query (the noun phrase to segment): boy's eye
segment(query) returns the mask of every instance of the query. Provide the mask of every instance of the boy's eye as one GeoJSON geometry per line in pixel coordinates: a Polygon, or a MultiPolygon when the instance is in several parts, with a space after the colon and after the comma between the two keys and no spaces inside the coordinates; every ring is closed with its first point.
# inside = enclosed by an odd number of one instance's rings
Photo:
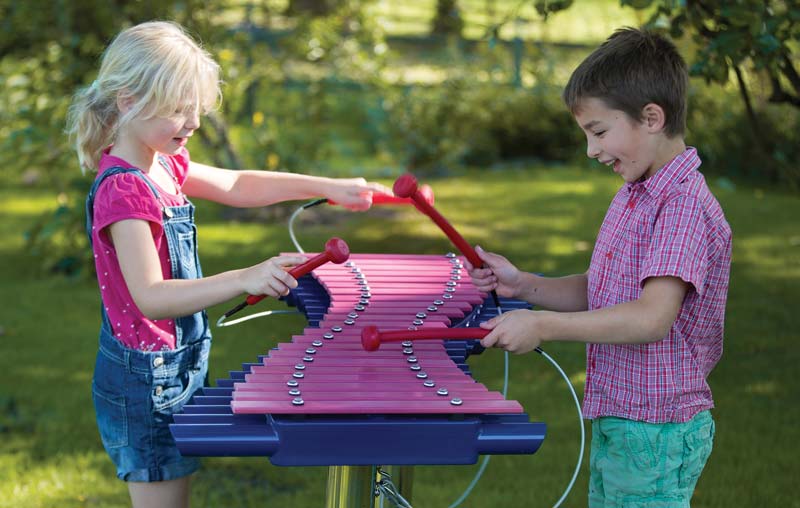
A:
{"type": "Polygon", "coordinates": [[[594,135],[598,137],[602,137],[602,135],[604,135],[606,131],[602,130],[604,131],[598,131],[593,133],[594,135]]]}

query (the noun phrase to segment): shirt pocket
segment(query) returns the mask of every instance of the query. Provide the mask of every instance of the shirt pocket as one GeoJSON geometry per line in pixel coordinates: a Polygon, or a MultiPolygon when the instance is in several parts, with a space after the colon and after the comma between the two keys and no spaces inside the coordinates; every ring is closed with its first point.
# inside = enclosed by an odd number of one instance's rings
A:
{"type": "Polygon", "coordinates": [[[641,290],[641,268],[648,254],[649,245],[651,236],[651,226],[647,218],[640,214],[631,216],[625,225],[622,238],[620,243],[621,249],[620,255],[617,261],[616,270],[622,301],[631,301],[639,298],[641,290]]]}

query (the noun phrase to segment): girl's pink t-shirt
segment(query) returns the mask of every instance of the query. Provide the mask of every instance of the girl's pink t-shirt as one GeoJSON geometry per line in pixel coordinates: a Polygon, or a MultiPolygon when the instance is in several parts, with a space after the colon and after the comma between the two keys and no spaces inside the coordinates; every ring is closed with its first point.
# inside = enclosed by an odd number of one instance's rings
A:
{"type": "MultiPolygon", "coordinates": [[[[152,320],[143,315],[132,299],[120,269],[115,249],[109,236],[107,226],[119,221],[129,219],[145,220],[149,223],[154,244],[158,253],[164,279],[172,279],[167,240],[162,225],[162,206],[182,206],[187,202],[180,189],[186,179],[189,167],[189,154],[185,149],[176,156],[162,156],[172,172],[179,195],[169,192],[145,176],[158,192],[162,202],[157,201],[150,187],[138,176],[132,173],[116,174],[105,179],[96,191],[94,203],[92,236],[94,257],[101,297],[114,335],[122,344],[131,349],[146,351],[173,350],[176,346],[174,319],[152,320]]],[[[116,166],[128,168],[134,167],[122,159],[109,155],[106,150],[99,163],[98,178],[106,169],[116,166]]]]}

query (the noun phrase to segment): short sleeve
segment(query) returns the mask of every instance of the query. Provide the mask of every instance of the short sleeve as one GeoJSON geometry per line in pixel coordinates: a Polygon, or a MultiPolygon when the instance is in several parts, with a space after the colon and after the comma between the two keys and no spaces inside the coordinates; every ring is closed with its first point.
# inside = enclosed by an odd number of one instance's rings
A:
{"type": "Polygon", "coordinates": [[[101,183],[96,193],[93,212],[94,216],[94,224],[99,231],[118,221],[129,219],[141,219],[149,222],[154,235],[160,234],[162,227],[162,214],[161,205],[146,182],[139,176],[133,173],[120,173],[109,177],[101,183]]]}
{"type": "Polygon", "coordinates": [[[651,241],[640,274],[640,282],[652,277],[675,276],[692,285],[697,293],[702,295],[708,270],[707,252],[708,248],[707,228],[702,207],[697,199],[687,196],[679,196],[669,200],[660,209],[654,223],[651,241]]]}

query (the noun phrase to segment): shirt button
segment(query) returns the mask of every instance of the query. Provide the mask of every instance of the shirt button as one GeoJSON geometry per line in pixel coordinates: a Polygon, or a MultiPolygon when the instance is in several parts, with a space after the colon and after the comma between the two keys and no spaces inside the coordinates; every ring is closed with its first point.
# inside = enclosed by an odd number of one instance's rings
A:
{"type": "Polygon", "coordinates": [[[155,389],[155,395],[160,396],[163,392],[163,387],[159,385],[155,389]]]}
{"type": "Polygon", "coordinates": [[[155,367],[159,367],[163,365],[164,364],[164,360],[163,357],[157,356],[159,357],[154,358],[153,362],[153,366],[155,367]]]}
{"type": "Polygon", "coordinates": [[[606,255],[607,259],[612,259],[613,255],[611,251],[608,251],[606,255]]]}

